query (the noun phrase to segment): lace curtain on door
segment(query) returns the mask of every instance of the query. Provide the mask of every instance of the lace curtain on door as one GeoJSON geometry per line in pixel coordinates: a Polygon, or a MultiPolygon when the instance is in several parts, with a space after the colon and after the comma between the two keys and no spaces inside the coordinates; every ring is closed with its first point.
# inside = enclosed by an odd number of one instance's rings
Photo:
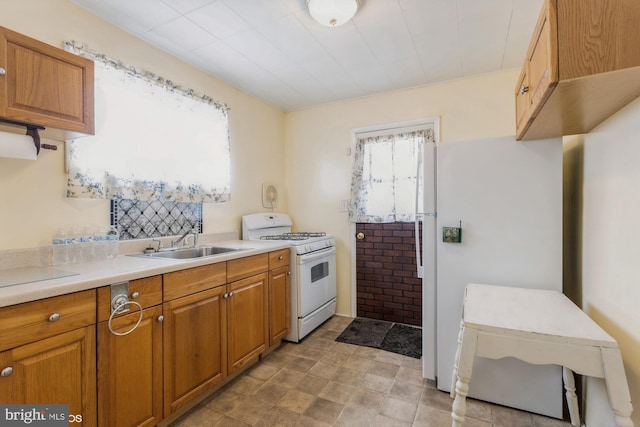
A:
{"type": "Polygon", "coordinates": [[[413,222],[415,218],[417,168],[418,160],[422,145],[427,141],[433,141],[433,129],[415,131],[381,136],[361,137],[356,136],[349,215],[349,221],[360,223],[413,222]]]}

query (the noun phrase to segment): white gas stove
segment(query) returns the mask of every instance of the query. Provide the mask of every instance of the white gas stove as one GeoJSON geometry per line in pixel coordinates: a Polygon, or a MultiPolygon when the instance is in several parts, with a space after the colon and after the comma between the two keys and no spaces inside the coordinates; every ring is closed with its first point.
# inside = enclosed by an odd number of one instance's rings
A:
{"type": "Polygon", "coordinates": [[[335,240],[332,235],[321,232],[291,232],[292,223],[290,218],[285,214],[277,213],[261,213],[242,216],[242,232],[243,240],[275,240],[286,241],[291,244],[291,310],[290,333],[284,339],[293,342],[298,342],[325,321],[335,314],[336,304],[336,261],[335,240]]]}

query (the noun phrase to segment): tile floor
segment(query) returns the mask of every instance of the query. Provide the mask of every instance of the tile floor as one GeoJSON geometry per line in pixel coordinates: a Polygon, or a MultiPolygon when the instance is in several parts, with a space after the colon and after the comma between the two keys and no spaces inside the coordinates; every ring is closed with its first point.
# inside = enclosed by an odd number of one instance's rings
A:
{"type": "MultiPolygon", "coordinates": [[[[291,426],[312,427],[317,426],[380,427],[407,426],[449,427],[451,423],[450,413],[452,401],[447,393],[438,391],[421,378],[421,364],[419,360],[376,349],[335,342],[336,338],[353,319],[335,316],[298,344],[286,343],[268,355],[263,360],[176,421],[172,427],[237,426],[291,426]]],[[[468,398],[466,427],[570,427],[569,423],[474,400],[468,398]]]]}

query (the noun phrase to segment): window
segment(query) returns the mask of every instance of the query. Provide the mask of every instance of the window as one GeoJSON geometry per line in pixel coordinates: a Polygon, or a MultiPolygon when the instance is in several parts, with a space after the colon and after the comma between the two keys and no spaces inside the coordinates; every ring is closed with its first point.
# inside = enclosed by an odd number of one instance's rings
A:
{"type": "Polygon", "coordinates": [[[228,108],[203,95],[196,94],[154,74],[128,66],[86,49],[78,43],[72,42],[66,45],[78,53],[93,58],[95,62],[96,135],[70,141],[68,145],[69,167],[67,197],[147,200],[167,200],[177,202],[225,202],[230,200],[230,157],[228,123],[228,108]]]}
{"type": "Polygon", "coordinates": [[[420,129],[387,131],[356,133],[349,217],[350,222],[367,223],[378,222],[411,222],[415,220],[416,198],[416,191],[420,192],[417,176],[418,159],[421,154],[422,145],[427,141],[433,141],[433,127],[420,129]]]}

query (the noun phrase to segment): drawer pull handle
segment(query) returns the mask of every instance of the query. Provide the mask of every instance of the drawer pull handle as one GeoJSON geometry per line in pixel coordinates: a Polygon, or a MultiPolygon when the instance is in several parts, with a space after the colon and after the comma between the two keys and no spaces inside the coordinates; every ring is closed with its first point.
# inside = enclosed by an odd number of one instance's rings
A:
{"type": "Polygon", "coordinates": [[[58,313],[54,313],[50,315],[48,320],[51,322],[55,322],[59,320],[60,318],[60,314],[58,313]]]}
{"type": "Polygon", "coordinates": [[[13,368],[11,367],[6,367],[0,372],[0,376],[3,377],[7,377],[13,374],[13,368]]]}
{"type": "Polygon", "coordinates": [[[6,75],[6,71],[5,68],[1,67],[0,68],[0,75],[6,75]]]}
{"type": "Polygon", "coordinates": [[[278,259],[281,260],[285,259],[284,258],[283,255],[280,255],[278,259]]]}
{"type": "Polygon", "coordinates": [[[127,335],[133,332],[140,324],[144,316],[143,311],[141,304],[135,301],[129,301],[124,299],[116,305],[113,309],[111,314],[108,320],[108,327],[111,333],[117,336],[122,336],[127,335]],[[118,332],[113,329],[112,325],[112,321],[115,315],[124,311],[128,310],[128,306],[132,304],[136,305],[139,309],[140,314],[137,322],[132,328],[127,331],[123,332],[118,332]]]}
{"type": "Polygon", "coordinates": [[[137,292],[133,292],[133,294],[131,296],[132,299],[137,299],[140,295],[140,293],[136,291],[137,292]]]}
{"type": "Polygon", "coordinates": [[[520,90],[520,94],[523,95],[529,91],[529,86],[522,85],[520,90]]]}

